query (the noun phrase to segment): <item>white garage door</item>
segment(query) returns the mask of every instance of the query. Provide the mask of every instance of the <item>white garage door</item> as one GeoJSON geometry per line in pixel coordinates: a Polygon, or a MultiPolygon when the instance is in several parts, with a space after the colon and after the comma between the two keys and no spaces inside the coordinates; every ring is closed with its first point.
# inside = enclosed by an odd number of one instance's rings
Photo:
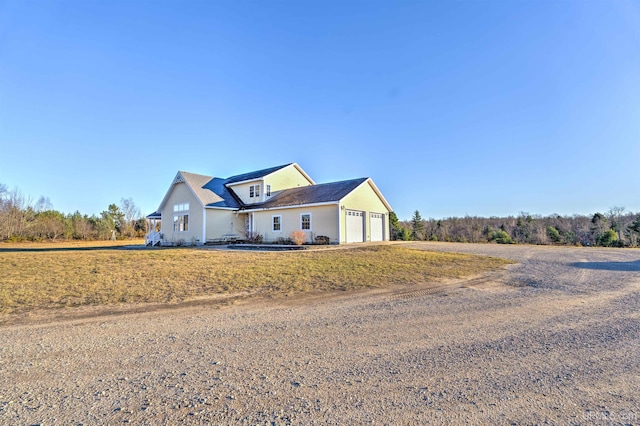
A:
{"type": "Polygon", "coordinates": [[[383,215],[376,213],[371,213],[370,216],[371,241],[384,241],[383,222],[383,215]]]}
{"type": "Polygon", "coordinates": [[[364,216],[362,211],[358,211],[346,210],[346,239],[347,243],[358,242],[364,242],[364,216]]]}

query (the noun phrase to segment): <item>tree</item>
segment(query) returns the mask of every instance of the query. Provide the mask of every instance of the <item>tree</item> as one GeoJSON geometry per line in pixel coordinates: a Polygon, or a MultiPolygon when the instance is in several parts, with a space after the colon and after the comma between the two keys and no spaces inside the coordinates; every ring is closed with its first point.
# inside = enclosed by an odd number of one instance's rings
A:
{"type": "Polygon", "coordinates": [[[64,236],[66,229],[66,220],[63,214],[54,210],[47,210],[36,213],[34,221],[32,238],[39,239],[49,239],[54,242],[59,237],[64,236]]]}
{"type": "Polygon", "coordinates": [[[22,240],[27,238],[27,230],[29,223],[33,221],[34,212],[31,206],[31,201],[27,198],[16,188],[11,191],[6,191],[6,186],[2,185],[0,189],[0,238],[5,239],[13,239],[22,240]]]}
{"type": "Polygon", "coordinates": [[[101,217],[97,224],[97,228],[99,229],[100,238],[108,239],[112,237],[114,232],[120,233],[124,223],[124,215],[116,204],[110,204],[106,211],[101,212],[101,217]]]}
{"type": "Polygon", "coordinates": [[[410,241],[411,239],[411,231],[406,227],[401,225],[398,229],[397,234],[397,239],[401,241],[410,241]]]}
{"type": "Polygon", "coordinates": [[[555,227],[551,226],[547,227],[547,234],[553,243],[559,243],[561,240],[561,236],[559,232],[555,227]]]}
{"type": "Polygon", "coordinates": [[[631,247],[632,246],[638,246],[638,242],[640,241],[640,214],[638,214],[633,222],[627,227],[631,247]]]}
{"type": "Polygon", "coordinates": [[[597,240],[597,244],[601,246],[608,247],[613,247],[618,245],[617,242],[618,241],[617,234],[614,230],[610,229],[598,236],[597,240]]]}
{"type": "Polygon", "coordinates": [[[399,221],[397,216],[395,212],[391,211],[389,214],[390,236],[390,240],[397,240],[398,238],[399,225],[399,221]]]}
{"type": "Polygon", "coordinates": [[[90,221],[88,215],[82,215],[78,210],[75,213],[69,216],[72,225],[73,231],[72,238],[85,240],[94,238],[97,236],[95,230],[90,221]]]}
{"type": "Polygon", "coordinates": [[[632,224],[630,225],[629,225],[628,229],[639,234],[640,234],[640,215],[639,213],[636,217],[636,218],[632,224]]]}
{"type": "Polygon", "coordinates": [[[611,224],[611,229],[617,232],[617,240],[622,240],[621,232],[620,219],[624,212],[626,207],[614,206],[609,209],[608,214],[611,224]]]}
{"type": "Polygon", "coordinates": [[[141,216],[140,210],[134,203],[132,198],[127,198],[129,199],[122,198],[121,201],[120,211],[122,212],[122,223],[119,230],[122,236],[130,238],[135,236],[136,232],[136,222],[141,216]]]}
{"type": "Polygon", "coordinates": [[[53,210],[53,206],[49,198],[47,197],[41,196],[36,203],[34,209],[36,212],[40,212],[49,211],[53,210]]]}
{"type": "Polygon", "coordinates": [[[607,221],[607,219],[603,214],[598,212],[592,217],[591,222],[591,230],[594,242],[599,245],[599,241],[602,236],[609,228],[607,221]]]}
{"type": "Polygon", "coordinates": [[[421,216],[418,210],[416,210],[411,220],[411,236],[413,240],[420,240],[424,239],[424,224],[421,216]]]}

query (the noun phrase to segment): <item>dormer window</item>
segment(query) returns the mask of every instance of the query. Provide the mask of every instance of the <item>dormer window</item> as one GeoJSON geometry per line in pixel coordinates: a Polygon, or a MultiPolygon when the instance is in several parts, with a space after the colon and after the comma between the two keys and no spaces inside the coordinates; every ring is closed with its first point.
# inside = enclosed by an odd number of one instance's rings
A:
{"type": "Polygon", "coordinates": [[[266,196],[270,197],[271,195],[271,185],[267,184],[266,187],[266,196]]]}
{"type": "Polygon", "coordinates": [[[260,195],[260,185],[251,185],[249,188],[249,194],[250,198],[259,197],[260,195]]]}

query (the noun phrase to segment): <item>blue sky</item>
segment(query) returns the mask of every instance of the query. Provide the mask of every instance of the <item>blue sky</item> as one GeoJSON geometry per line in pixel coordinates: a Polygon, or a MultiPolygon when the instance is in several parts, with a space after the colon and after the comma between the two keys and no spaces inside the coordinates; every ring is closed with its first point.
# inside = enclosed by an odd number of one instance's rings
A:
{"type": "Polygon", "coordinates": [[[130,196],[146,215],[156,209],[178,169],[221,177],[296,161],[319,183],[366,176],[372,177],[401,219],[409,219],[416,208],[425,217],[516,215],[523,211],[533,214],[591,214],[617,205],[640,213],[640,1],[194,1],[0,1],[0,182],[36,199],[48,196],[56,210],[94,214],[130,196]]]}

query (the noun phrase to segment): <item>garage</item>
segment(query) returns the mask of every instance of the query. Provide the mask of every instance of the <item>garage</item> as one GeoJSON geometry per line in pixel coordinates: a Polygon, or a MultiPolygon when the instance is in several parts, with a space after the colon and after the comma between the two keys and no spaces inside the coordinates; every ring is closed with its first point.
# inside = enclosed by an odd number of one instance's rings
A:
{"type": "Polygon", "coordinates": [[[370,213],[370,231],[371,241],[384,241],[383,220],[383,214],[377,213],[370,213]]]}
{"type": "Polygon", "coordinates": [[[362,211],[346,210],[346,243],[360,242],[364,242],[364,215],[362,211]]]}

